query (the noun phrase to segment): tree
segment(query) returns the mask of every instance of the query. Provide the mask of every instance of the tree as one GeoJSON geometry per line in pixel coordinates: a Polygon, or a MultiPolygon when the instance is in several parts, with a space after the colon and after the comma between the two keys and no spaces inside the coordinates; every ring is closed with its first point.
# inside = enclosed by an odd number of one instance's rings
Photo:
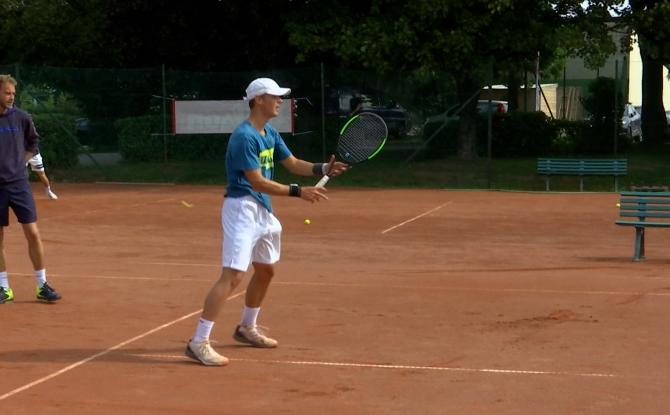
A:
{"type": "Polygon", "coordinates": [[[4,62],[43,65],[79,67],[155,67],[165,63],[169,68],[208,71],[214,70],[223,71],[253,70],[291,66],[295,61],[295,50],[290,46],[280,21],[282,13],[290,13],[296,3],[289,0],[280,0],[269,2],[257,0],[209,0],[197,2],[174,2],[166,0],[156,0],[149,2],[142,0],[3,0],[0,4],[0,48],[4,62]]]}
{"type": "Polygon", "coordinates": [[[662,145],[668,134],[666,130],[668,126],[663,103],[663,65],[670,64],[670,6],[670,0],[631,0],[629,9],[624,11],[624,19],[637,34],[643,67],[642,82],[642,131],[644,142],[653,147],[658,147],[662,145]]]}
{"type": "Polygon", "coordinates": [[[520,73],[533,70],[538,52],[542,55],[542,64],[548,67],[556,58],[557,52],[563,48],[564,53],[581,53],[595,60],[603,60],[602,53],[594,44],[610,45],[612,40],[600,34],[604,32],[595,20],[585,21],[586,14],[578,0],[566,0],[551,2],[540,0],[427,0],[412,2],[397,0],[370,0],[353,3],[334,0],[321,2],[303,1],[301,12],[291,15],[287,24],[290,33],[289,40],[299,50],[298,59],[323,58],[332,60],[334,56],[344,65],[362,67],[382,72],[401,71],[418,76],[430,76],[446,70],[455,82],[460,103],[470,102],[461,113],[459,140],[459,156],[464,159],[476,158],[476,100],[467,101],[485,85],[489,65],[493,64],[498,76],[504,75],[518,86],[520,73]],[[580,28],[589,30],[586,37],[580,28]]]}

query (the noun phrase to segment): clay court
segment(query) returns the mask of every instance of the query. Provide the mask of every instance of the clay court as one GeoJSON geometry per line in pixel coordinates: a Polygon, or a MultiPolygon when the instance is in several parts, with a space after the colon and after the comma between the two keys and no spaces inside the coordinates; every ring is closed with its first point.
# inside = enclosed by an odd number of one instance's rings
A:
{"type": "Polygon", "coordinates": [[[35,183],[41,233],[46,246],[48,278],[64,297],[60,303],[52,305],[35,302],[33,277],[22,232],[14,220],[5,231],[6,257],[16,302],[0,306],[3,336],[0,345],[0,405],[7,414],[518,414],[658,414],[670,407],[667,389],[670,379],[670,230],[650,229],[647,235],[647,261],[632,263],[634,230],[615,226],[617,193],[578,194],[419,190],[330,189],[328,202],[314,205],[290,198],[274,198],[275,211],[283,224],[282,259],[259,319],[281,343],[279,349],[255,349],[236,344],[230,336],[240,317],[243,294],[237,291],[228,302],[212,334],[217,350],[232,359],[228,367],[204,367],[182,356],[196,323],[205,296],[220,272],[222,186],[170,186],[103,184],[57,185],[59,201],[46,200],[35,183]]]}

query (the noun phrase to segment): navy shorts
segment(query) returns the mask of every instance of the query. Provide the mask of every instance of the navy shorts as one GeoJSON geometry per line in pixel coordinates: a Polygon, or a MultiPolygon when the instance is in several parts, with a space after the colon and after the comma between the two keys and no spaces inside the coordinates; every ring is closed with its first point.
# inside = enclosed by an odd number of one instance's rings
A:
{"type": "Polygon", "coordinates": [[[19,222],[23,224],[29,224],[37,221],[37,217],[35,204],[30,184],[28,180],[10,184],[0,185],[0,226],[9,226],[9,207],[13,210],[19,222]]]}

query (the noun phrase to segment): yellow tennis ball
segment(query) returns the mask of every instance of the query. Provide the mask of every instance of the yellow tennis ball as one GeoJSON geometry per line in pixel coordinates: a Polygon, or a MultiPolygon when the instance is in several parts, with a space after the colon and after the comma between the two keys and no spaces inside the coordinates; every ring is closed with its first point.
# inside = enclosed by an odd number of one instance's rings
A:
{"type": "Polygon", "coordinates": [[[305,219],[304,222],[304,224],[308,225],[312,223],[311,222],[310,219],[305,219]]]}
{"type": "Polygon", "coordinates": [[[617,202],[616,207],[620,207],[621,206],[619,202],[618,204],[617,202]]]}

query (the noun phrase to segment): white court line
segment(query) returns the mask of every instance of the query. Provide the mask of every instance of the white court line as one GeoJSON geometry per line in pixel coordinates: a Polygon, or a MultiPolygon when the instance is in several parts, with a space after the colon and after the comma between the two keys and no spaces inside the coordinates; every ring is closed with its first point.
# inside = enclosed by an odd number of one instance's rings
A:
{"type": "MultiPolygon", "coordinates": [[[[108,276],[96,275],[77,276],[69,274],[67,275],[62,275],[54,273],[49,273],[49,277],[71,279],[69,278],[84,279],[97,279],[120,280],[149,281],[165,281],[178,282],[182,281],[195,282],[214,282],[217,278],[178,278],[156,277],[138,277],[120,276],[106,275],[108,276]]],[[[22,273],[11,273],[10,276],[34,276],[34,274],[22,273]]]]}
{"type": "Polygon", "coordinates": [[[197,263],[187,263],[165,262],[131,262],[133,261],[127,263],[131,264],[154,265],[178,266],[197,267],[214,267],[221,268],[221,263],[217,264],[213,263],[209,264],[197,263]]]}
{"type": "Polygon", "coordinates": [[[141,182],[114,182],[112,181],[108,182],[104,182],[98,181],[94,183],[96,184],[105,185],[118,185],[131,186],[135,185],[140,186],[175,186],[175,183],[163,183],[141,182]]]}
{"type": "MultiPolygon", "coordinates": [[[[0,401],[8,398],[21,392],[31,388],[72,370],[93,360],[125,346],[131,343],[141,339],[200,313],[203,309],[199,309],[148,331],[139,335],[124,341],[118,344],[77,362],[25,385],[8,392],[0,396],[0,401]]],[[[227,300],[233,299],[244,294],[245,290],[234,295],[230,296],[227,300]]]]}
{"type": "MultiPolygon", "coordinates": [[[[451,372],[487,373],[498,374],[523,375],[542,375],[565,376],[587,377],[602,378],[617,378],[622,377],[621,375],[606,373],[590,373],[551,371],[526,370],[506,369],[480,368],[449,367],[439,366],[394,365],[390,364],[355,363],[316,361],[271,360],[256,359],[228,358],[232,361],[260,363],[312,366],[347,367],[354,368],[384,369],[438,371],[451,372]]],[[[132,356],[140,357],[166,359],[182,359],[187,360],[186,356],[153,354],[132,354],[132,356]]]]}
{"type": "Polygon", "coordinates": [[[431,213],[436,211],[449,204],[453,201],[449,201],[439,206],[421,214],[403,222],[393,226],[381,232],[381,234],[384,234],[404,225],[411,222],[416,220],[431,213]]]}
{"type": "MultiPolygon", "coordinates": [[[[384,284],[384,287],[406,290],[416,289],[436,291],[474,292],[497,293],[513,293],[546,294],[589,295],[630,296],[670,297],[670,292],[641,292],[607,291],[562,290],[520,288],[483,288],[413,285],[402,285],[384,284]]],[[[186,282],[197,282],[210,283],[215,279],[209,278],[171,278],[149,277],[106,276],[88,275],[84,276],[62,275],[51,273],[49,275],[55,278],[60,278],[119,280],[186,282]]],[[[299,281],[273,281],[271,285],[300,286],[310,286],[362,288],[378,288],[380,285],[370,284],[342,283],[299,281]]],[[[30,277],[35,274],[22,273],[11,273],[10,276],[19,276],[30,277]]]]}

